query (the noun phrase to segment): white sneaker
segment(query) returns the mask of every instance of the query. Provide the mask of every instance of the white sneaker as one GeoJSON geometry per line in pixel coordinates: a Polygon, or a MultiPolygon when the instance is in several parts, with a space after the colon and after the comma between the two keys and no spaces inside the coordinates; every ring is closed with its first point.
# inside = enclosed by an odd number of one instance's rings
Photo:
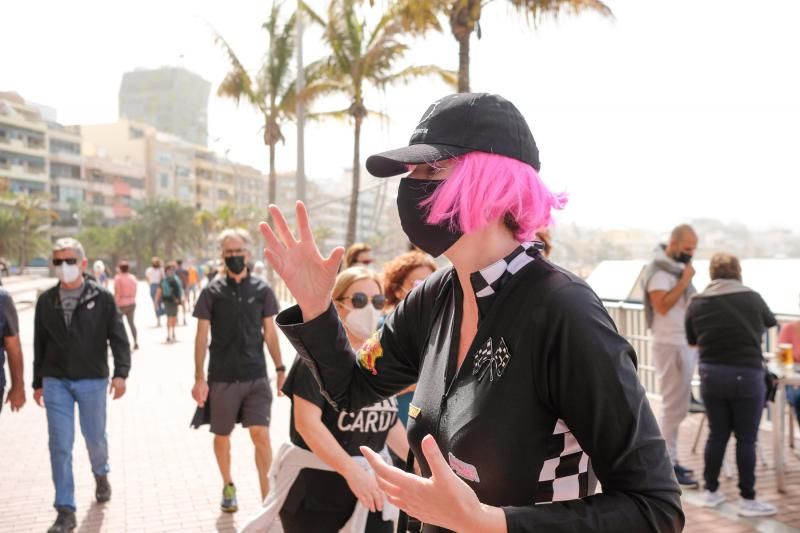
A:
{"type": "Polygon", "coordinates": [[[768,503],[755,500],[739,499],[738,514],[745,517],[768,516],[773,515],[777,513],[777,508],[774,506],[768,503]]]}
{"type": "Polygon", "coordinates": [[[705,490],[702,495],[702,503],[703,507],[713,508],[726,501],[726,496],[719,491],[720,490],[714,491],[705,490]]]}

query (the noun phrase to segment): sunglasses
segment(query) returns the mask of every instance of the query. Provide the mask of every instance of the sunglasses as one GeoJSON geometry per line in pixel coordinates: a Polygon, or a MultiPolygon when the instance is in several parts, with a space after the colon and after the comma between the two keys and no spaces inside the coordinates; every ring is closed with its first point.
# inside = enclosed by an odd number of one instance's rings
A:
{"type": "Polygon", "coordinates": [[[51,263],[55,266],[60,266],[65,262],[69,265],[73,265],[77,264],[78,259],[76,258],[67,258],[63,259],[59,258],[54,258],[51,263]]]}
{"type": "MultiPolygon", "coordinates": [[[[355,292],[352,296],[339,298],[338,300],[350,300],[352,305],[356,309],[360,309],[365,307],[369,303],[370,299],[365,293],[359,292],[355,292]]],[[[372,304],[375,309],[379,310],[383,309],[385,302],[385,298],[382,294],[378,294],[371,297],[372,304]]]]}

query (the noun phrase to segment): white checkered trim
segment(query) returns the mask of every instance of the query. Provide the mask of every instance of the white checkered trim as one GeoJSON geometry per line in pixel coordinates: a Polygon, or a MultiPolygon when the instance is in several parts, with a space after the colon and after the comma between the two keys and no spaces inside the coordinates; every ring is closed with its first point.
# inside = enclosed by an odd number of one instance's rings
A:
{"type": "Polygon", "coordinates": [[[547,447],[548,456],[543,464],[535,497],[535,504],[545,504],[554,502],[575,500],[584,498],[594,493],[594,486],[590,486],[590,472],[591,466],[589,456],[584,452],[564,421],[559,419],[547,447]]]}

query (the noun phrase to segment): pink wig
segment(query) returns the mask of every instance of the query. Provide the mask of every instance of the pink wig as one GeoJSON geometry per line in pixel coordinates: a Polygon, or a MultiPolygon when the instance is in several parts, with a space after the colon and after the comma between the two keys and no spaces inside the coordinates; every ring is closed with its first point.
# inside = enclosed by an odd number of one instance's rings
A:
{"type": "Polygon", "coordinates": [[[420,207],[430,207],[427,222],[432,225],[448,222],[452,229],[468,233],[478,231],[497,219],[505,220],[508,215],[514,220],[514,237],[521,242],[531,240],[535,232],[552,224],[552,209],[563,209],[568,198],[565,193],[553,193],[545,186],[536,170],[529,165],[515,159],[495,154],[474,151],[459,157],[451,174],[429,199],[422,203],[420,207]]]}

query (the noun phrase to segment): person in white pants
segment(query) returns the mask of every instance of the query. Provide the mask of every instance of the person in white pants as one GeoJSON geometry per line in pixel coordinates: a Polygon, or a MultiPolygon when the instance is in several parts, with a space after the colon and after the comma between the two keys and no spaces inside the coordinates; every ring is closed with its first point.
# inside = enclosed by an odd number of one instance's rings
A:
{"type": "Polygon", "coordinates": [[[677,443],[679,426],[688,413],[691,391],[691,382],[697,360],[697,350],[688,344],[685,329],[685,317],[689,299],[695,290],[691,282],[696,271],[690,262],[698,244],[697,235],[689,225],[680,225],[673,230],[668,246],[656,250],[655,255],[645,274],[646,303],[651,309],[649,314],[652,337],[651,346],[662,398],[662,408],[659,423],[679,484],[693,488],[699,487],[691,471],[678,463],[677,443]]]}

